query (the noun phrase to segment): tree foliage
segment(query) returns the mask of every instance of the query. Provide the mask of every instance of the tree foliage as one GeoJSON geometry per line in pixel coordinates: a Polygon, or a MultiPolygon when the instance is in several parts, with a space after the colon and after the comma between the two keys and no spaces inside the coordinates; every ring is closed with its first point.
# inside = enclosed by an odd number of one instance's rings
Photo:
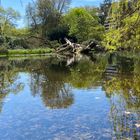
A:
{"type": "Polygon", "coordinates": [[[105,21],[108,16],[108,14],[110,10],[110,8],[112,4],[112,0],[104,0],[102,4],[100,6],[100,12],[99,10],[100,16],[100,20],[102,21],[100,21],[104,26],[105,22],[105,21]]]}
{"type": "Polygon", "coordinates": [[[140,0],[130,0],[132,1],[124,0],[120,0],[119,2],[115,2],[113,3],[109,14],[110,21],[110,30],[105,34],[104,45],[109,49],[115,49],[126,48],[130,48],[135,49],[140,47],[139,45],[140,43],[140,5],[140,0]]]}
{"type": "Polygon", "coordinates": [[[28,5],[26,10],[26,14],[28,18],[28,20],[30,27],[31,27],[38,30],[37,31],[44,36],[46,36],[47,32],[48,32],[54,28],[56,28],[60,22],[61,17],[62,13],[64,13],[67,9],[70,3],[70,0],[37,0],[36,2],[30,3],[28,5]]]}
{"type": "MultiPolygon", "coordinates": [[[[5,9],[0,6],[0,45],[4,40],[4,42],[10,37],[20,37],[24,39],[24,37],[30,34],[36,37],[43,38],[46,42],[53,41],[60,42],[62,43],[65,37],[72,38],[76,41],[80,42],[87,41],[93,39],[102,42],[103,46],[108,50],[136,49],[140,47],[140,27],[139,29],[140,23],[140,0],[120,0],[116,1],[108,0],[104,0],[100,7],[90,7],[88,6],[76,8],[71,8],[69,11],[69,7],[72,0],[37,0],[29,3],[26,8],[26,16],[28,20],[28,28],[24,29],[16,29],[16,22],[20,17],[19,13],[11,8],[5,9]]],[[[40,43],[35,43],[39,46],[42,46],[42,40],[40,41],[36,40],[40,43]]],[[[34,44],[36,38],[34,39],[29,39],[28,42],[32,42],[34,44]]]]}
{"type": "Polygon", "coordinates": [[[0,32],[1,30],[0,34],[2,35],[6,35],[10,34],[12,27],[13,29],[16,25],[16,21],[20,18],[20,14],[18,12],[11,8],[5,9],[2,7],[0,7],[0,32]]]}
{"type": "Polygon", "coordinates": [[[69,27],[70,31],[69,29],[69,34],[73,36],[76,36],[79,42],[80,41],[84,41],[89,39],[94,38],[98,40],[101,40],[102,34],[104,30],[103,26],[102,26],[99,24],[97,16],[96,17],[94,12],[94,16],[88,11],[84,8],[74,8],[70,10],[64,17],[65,22],[66,22],[69,27]]]}

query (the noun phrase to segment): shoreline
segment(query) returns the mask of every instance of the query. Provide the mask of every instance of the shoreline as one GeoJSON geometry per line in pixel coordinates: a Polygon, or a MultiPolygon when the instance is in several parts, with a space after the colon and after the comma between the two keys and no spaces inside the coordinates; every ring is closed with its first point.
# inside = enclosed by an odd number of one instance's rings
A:
{"type": "Polygon", "coordinates": [[[54,54],[54,49],[47,48],[47,49],[42,48],[40,49],[19,49],[11,50],[7,50],[7,52],[1,52],[0,54],[0,58],[3,57],[10,57],[8,56],[13,57],[17,57],[32,56],[37,56],[42,55],[40,56],[46,55],[50,55],[54,54]]]}

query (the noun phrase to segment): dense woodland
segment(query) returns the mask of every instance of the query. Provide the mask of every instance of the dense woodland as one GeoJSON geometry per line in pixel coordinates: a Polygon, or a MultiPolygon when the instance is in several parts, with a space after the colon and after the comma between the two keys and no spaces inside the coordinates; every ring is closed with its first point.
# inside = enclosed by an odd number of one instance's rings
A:
{"type": "Polygon", "coordinates": [[[11,8],[5,9],[1,6],[0,9],[0,52],[5,54],[8,50],[23,49],[33,49],[50,48],[55,49],[65,43],[64,37],[70,40],[75,43],[84,44],[88,44],[92,41],[102,47],[105,51],[110,50],[135,50],[140,48],[140,0],[119,0],[115,1],[109,0],[105,0],[101,3],[99,7],[88,6],[71,8],[71,0],[36,0],[28,4],[26,8],[26,16],[27,26],[24,28],[17,28],[17,21],[21,18],[18,12],[11,8]]]}

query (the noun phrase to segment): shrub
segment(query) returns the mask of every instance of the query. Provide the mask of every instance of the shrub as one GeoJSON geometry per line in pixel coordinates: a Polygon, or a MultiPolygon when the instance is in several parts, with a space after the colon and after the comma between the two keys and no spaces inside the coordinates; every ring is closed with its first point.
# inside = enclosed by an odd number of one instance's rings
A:
{"type": "Polygon", "coordinates": [[[52,46],[52,48],[55,48],[53,49],[60,47],[60,43],[57,42],[59,41],[54,40],[56,41],[52,41],[50,42],[52,46]]]}
{"type": "Polygon", "coordinates": [[[67,37],[68,37],[69,32],[69,28],[67,26],[63,25],[59,26],[50,31],[47,35],[50,41],[51,40],[52,41],[57,40],[59,42],[63,43],[64,42],[64,38],[67,37]]]}
{"type": "Polygon", "coordinates": [[[0,54],[5,55],[3,54],[8,54],[8,51],[6,46],[2,45],[1,47],[0,45],[0,54]]]}
{"type": "Polygon", "coordinates": [[[25,40],[23,39],[14,39],[14,40],[10,42],[10,45],[12,49],[16,48],[16,49],[20,48],[24,48],[25,49],[29,48],[25,40]]]}
{"type": "Polygon", "coordinates": [[[4,39],[1,35],[0,37],[0,44],[1,46],[4,42],[4,39]]]}
{"type": "Polygon", "coordinates": [[[88,45],[92,42],[93,42],[97,45],[100,45],[99,41],[98,41],[94,39],[89,39],[89,40],[82,42],[82,46],[83,45],[87,46],[88,45]]]}

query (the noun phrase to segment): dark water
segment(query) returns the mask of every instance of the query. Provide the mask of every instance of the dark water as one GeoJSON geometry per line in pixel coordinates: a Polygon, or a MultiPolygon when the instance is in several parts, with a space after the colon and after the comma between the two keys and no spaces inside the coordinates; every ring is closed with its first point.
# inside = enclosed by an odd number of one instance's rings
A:
{"type": "Polygon", "coordinates": [[[66,60],[54,57],[21,58],[0,58],[0,140],[140,140],[140,57],[137,55],[132,56],[123,55],[97,54],[96,56],[88,58],[87,57],[77,58],[75,62],[71,64],[72,59],[66,62],[66,60]]]}

